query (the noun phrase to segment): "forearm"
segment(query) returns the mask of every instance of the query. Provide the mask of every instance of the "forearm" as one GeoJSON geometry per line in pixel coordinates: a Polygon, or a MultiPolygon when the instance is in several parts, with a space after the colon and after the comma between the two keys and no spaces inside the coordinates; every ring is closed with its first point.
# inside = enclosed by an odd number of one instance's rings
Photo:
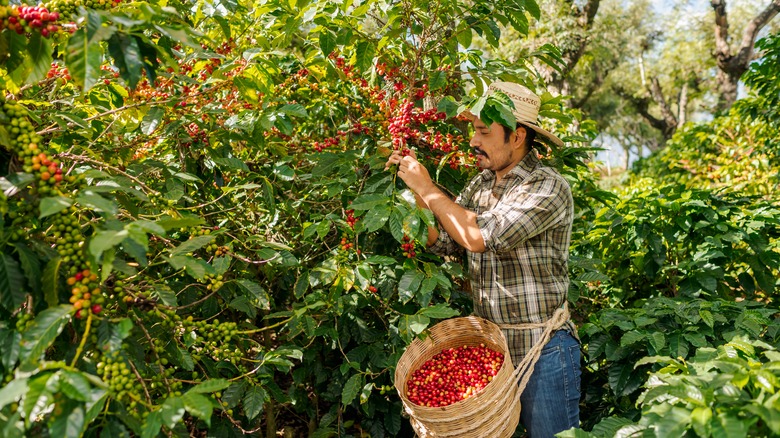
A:
{"type": "MultiPolygon", "coordinates": [[[[485,245],[476,220],[476,213],[464,208],[453,201],[437,188],[433,186],[415,195],[419,203],[432,211],[439,223],[452,239],[465,249],[472,252],[485,252],[485,245]]],[[[429,227],[428,245],[433,244],[438,237],[438,231],[429,227]]]]}

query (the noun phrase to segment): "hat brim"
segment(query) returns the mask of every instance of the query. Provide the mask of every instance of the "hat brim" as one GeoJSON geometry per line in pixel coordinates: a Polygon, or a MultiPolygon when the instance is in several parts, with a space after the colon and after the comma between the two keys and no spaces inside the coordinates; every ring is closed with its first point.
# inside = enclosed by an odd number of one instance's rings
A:
{"type": "MultiPolygon", "coordinates": [[[[525,127],[534,130],[538,134],[542,136],[544,140],[546,140],[560,147],[564,147],[564,142],[558,137],[552,133],[536,125],[523,121],[518,121],[521,125],[525,127]]],[[[467,110],[458,115],[466,118],[470,121],[474,122],[473,121],[476,117],[471,111],[467,110]]]]}

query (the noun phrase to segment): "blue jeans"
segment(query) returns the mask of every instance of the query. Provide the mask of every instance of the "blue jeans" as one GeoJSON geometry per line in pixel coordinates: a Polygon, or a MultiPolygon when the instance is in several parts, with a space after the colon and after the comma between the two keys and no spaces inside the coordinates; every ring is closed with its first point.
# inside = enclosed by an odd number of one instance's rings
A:
{"type": "Polygon", "coordinates": [[[521,422],[530,438],[549,438],[562,431],[579,426],[579,410],[581,371],[579,343],[567,330],[558,330],[543,349],[532,375],[521,397],[521,422]]]}

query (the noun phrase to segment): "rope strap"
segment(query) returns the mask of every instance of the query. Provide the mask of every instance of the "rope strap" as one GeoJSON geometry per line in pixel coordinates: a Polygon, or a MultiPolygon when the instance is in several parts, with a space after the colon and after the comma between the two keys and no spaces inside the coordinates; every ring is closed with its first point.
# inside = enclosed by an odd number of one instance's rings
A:
{"type": "Polygon", "coordinates": [[[543,323],[509,324],[499,324],[500,329],[523,330],[538,328],[545,328],[540,339],[531,348],[517,366],[513,374],[513,378],[519,386],[518,397],[522,394],[528,383],[544,346],[548,343],[553,333],[563,326],[570,318],[570,314],[568,310],[568,304],[565,302],[561,308],[558,308],[550,319],[543,323]]]}

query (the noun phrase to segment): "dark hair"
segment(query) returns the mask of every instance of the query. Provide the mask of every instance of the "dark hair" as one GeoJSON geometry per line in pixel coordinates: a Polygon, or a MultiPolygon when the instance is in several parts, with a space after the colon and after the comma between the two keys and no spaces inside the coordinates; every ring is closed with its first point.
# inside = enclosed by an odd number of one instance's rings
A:
{"type": "MultiPolygon", "coordinates": [[[[525,128],[526,132],[525,145],[532,149],[537,135],[536,131],[528,127],[521,123],[517,123],[515,130],[521,127],[525,128]]],[[[511,135],[514,131],[510,128],[506,126],[501,125],[504,130],[504,139],[505,143],[508,142],[511,135]]]]}

